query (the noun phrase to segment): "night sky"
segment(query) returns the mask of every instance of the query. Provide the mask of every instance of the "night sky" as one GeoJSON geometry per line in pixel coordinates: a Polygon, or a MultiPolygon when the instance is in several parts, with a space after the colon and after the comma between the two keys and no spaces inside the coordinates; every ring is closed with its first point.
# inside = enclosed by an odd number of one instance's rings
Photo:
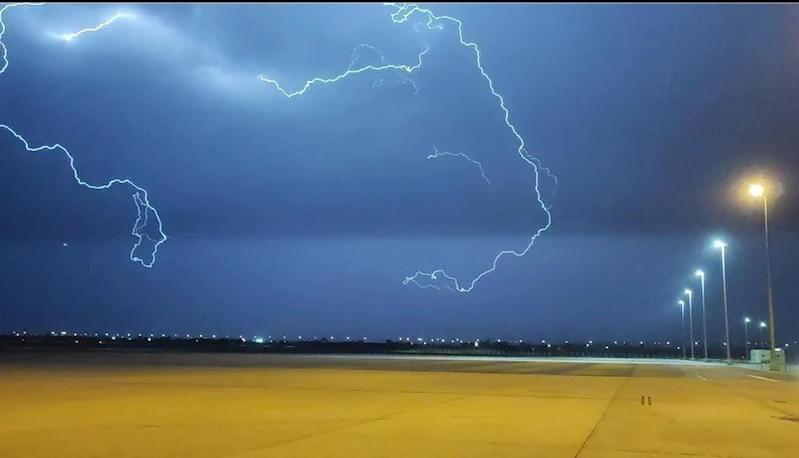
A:
{"type": "MultiPolygon", "coordinates": [[[[0,130],[0,323],[1,330],[366,337],[372,340],[410,336],[453,338],[675,340],[681,331],[678,301],[684,288],[700,289],[694,269],[706,270],[709,338],[723,338],[720,255],[710,244],[717,235],[727,240],[731,338],[743,340],[743,316],[767,320],[762,212],[759,202],[738,197],[749,176],[766,172],[786,188],[772,204],[772,259],[778,343],[799,338],[799,289],[796,261],[799,250],[799,57],[799,6],[783,5],[432,5],[433,13],[461,19],[465,40],[478,44],[483,64],[527,148],[558,180],[539,169],[539,191],[553,222],[524,257],[506,256],[467,293],[454,292],[447,278],[418,279],[425,289],[402,281],[417,271],[445,270],[467,288],[502,249],[522,250],[548,219],[536,199],[534,167],[524,161],[499,103],[476,64],[474,49],[461,45],[456,23],[444,20],[427,27],[427,16],[417,12],[401,25],[392,22],[393,7],[378,5],[53,5],[8,8],[3,14],[9,66],[0,76],[0,119],[35,146],[59,143],[72,153],[81,178],[94,185],[127,178],[146,189],[167,236],[151,269],[129,259],[137,210],[129,185],[96,192],[76,184],[66,156],[58,151],[29,152],[8,131],[0,130]],[[274,78],[288,92],[302,89],[305,81],[382,63],[413,65],[428,48],[417,71],[365,71],[329,84],[314,84],[301,96],[288,98],[258,77],[274,78]],[[121,12],[133,15],[66,42],[57,35],[95,26],[121,12]],[[453,155],[427,159],[436,149],[479,160],[490,185],[474,162],[453,155]]],[[[153,243],[146,238],[135,254],[149,262],[153,243]]],[[[149,212],[145,235],[158,240],[154,217],[149,212]]]]}

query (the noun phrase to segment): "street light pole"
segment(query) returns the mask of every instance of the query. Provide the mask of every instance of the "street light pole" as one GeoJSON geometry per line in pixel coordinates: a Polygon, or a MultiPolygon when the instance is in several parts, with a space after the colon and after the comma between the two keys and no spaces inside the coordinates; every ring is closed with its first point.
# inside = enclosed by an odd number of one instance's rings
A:
{"type": "Polygon", "coordinates": [[[769,236],[768,203],[768,198],[767,193],[763,185],[755,183],[749,186],[749,194],[754,197],[762,197],[763,201],[764,221],[764,232],[766,256],[766,272],[769,319],[770,361],[770,370],[775,371],[781,370],[780,365],[776,359],[775,324],[774,320],[773,297],[770,263],[769,236]]]}
{"type": "Polygon", "coordinates": [[[687,355],[686,354],[686,349],[684,344],[685,334],[685,315],[684,310],[685,302],[681,300],[678,302],[681,308],[682,325],[681,330],[681,339],[683,342],[683,359],[686,359],[687,355]]]}
{"type": "Polygon", "coordinates": [[[745,359],[749,359],[749,353],[748,349],[749,345],[748,334],[748,325],[751,320],[747,317],[744,318],[745,332],[745,359]]]}
{"type": "Polygon", "coordinates": [[[764,232],[765,240],[766,262],[767,290],[769,319],[770,360],[770,370],[778,372],[781,368],[776,358],[775,326],[773,304],[773,296],[770,263],[769,236],[768,205],[767,193],[765,193],[763,187],[759,185],[753,185],[749,191],[754,195],[761,194],[763,199],[764,219],[764,232]]]}
{"type": "Polygon", "coordinates": [[[689,307],[689,320],[691,352],[691,359],[693,360],[695,359],[694,350],[694,340],[693,327],[693,323],[692,316],[693,318],[692,303],[692,299],[693,291],[689,289],[685,289],[685,293],[688,297],[689,307]]]}
{"type": "Polygon", "coordinates": [[[701,269],[695,273],[700,277],[701,283],[702,307],[703,335],[704,353],[704,357],[705,361],[709,360],[708,355],[707,333],[706,326],[706,312],[705,289],[705,274],[701,269]]]}
{"type": "Polygon", "coordinates": [[[717,239],[714,244],[715,248],[720,248],[721,252],[722,271],[723,289],[723,298],[725,319],[726,349],[727,363],[731,365],[731,356],[730,341],[729,326],[728,307],[727,290],[726,267],[725,249],[727,244],[717,239]]]}

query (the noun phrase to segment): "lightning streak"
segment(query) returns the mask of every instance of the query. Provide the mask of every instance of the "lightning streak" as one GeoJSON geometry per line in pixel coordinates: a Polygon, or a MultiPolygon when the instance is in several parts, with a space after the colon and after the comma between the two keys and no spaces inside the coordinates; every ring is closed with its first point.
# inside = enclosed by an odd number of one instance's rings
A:
{"type": "Polygon", "coordinates": [[[40,6],[44,3],[9,3],[0,8],[0,58],[2,58],[2,64],[0,64],[0,74],[4,73],[9,64],[8,57],[8,51],[2,40],[6,30],[6,27],[3,18],[4,13],[14,7],[27,6],[40,6]]]}
{"type": "Polygon", "coordinates": [[[463,153],[439,152],[437,148],[433,146],[435,153],[427,156],[427,159],[432,159],[444,156],[461,157],[474,164],[479,168],[482,176],[485,181],[491,186],[491,183],[484,170],[481,163],[473,159],[467,155],[463,153]]]}
{"type": "MultiPolygon", "coordinates": [[[[58,151],[64,154],[68,159],[74,180],[80,185],[92,190],[106,190],[116,185],[127,185],[134,189],[132,197],[137,210],[137,217],[132,228],[131,233],[136,239],[129,256],[132,261],[139,263],[145,267],[150,268],[154,265],[159,246],[168,239],[163,230],[162,221],[157,211],[149,202],[148,192],[144,189],[129,179],[113,179],[103,184],[91,184],[82,179],[75,165],[75,158],[66,148],[59,144],[37,146],[32,147],[27,139],[5,124],[0,124],[0,130],[7,132],[20,141],[28,152],[33,153],[44,151],[58,151]],[[141,245],[145,238],[154,244],[149,261],[137,256],[136,251],[141,245]],[[158,235],[155,239],[148,233],[141,232],[148,226],[150,213],[154,216],[158,231],[158,235]]],[[[40,6],[44,3],[15,3],[4,5],[0,11],[0,54],[2,61],[0,68],[0,76],[9,67],[8,52],[2,39],[6,29],[2,14],[14,7],[25,6],[40,6]]],[[[118,19],[131,15],[120,14],[96,27],[86,29],[70,34],[70,40],[84,33],[97,31],[118,19]]]]}
{"type": "Polygon", "coordinates": [[[147,191],[128,179],[113,179],[102,185],[91,184],[81,179],[75,164],[75,158],[66,148],[59,144],[31,147],[28,141],[6,124],[0,124],[0,129],[5,130],[21,142],[29,153],[44,151],[59,151],[67,157],[72,171],[74,180],[80,185],[92,190],[106,190],[118,184],[124,184],[133,188],[134,192],[132,196],[137,209],[137,217],[130,234],[138,239],[130,251],[130,259],[148,268],[152,267],[155,261],[158,248],[167,238],[163,231],[161,219],[156,209],[150,205],[147,191]],[[149,263],[135,254],[135,253],[145,238],[155,242],[149,263]],[[148,235],[141,232],[147,225],[149,212],[153,214],[157,222],[159,237],[155,239],[148,235]]]}
{"type": "MultiPolygon", "coordinates": [[[[366,49],[371,50],[379,56],[381,64],[382,65],[386,64],[385,56],[381,50],[369,44],[359,44],[353,51],[350,64],[346,70],[353,70],[357,61],[361,58],[361,50],[366,49]]],[[[402,79],[401,84],[410,84],[414,89],[414,95],[418,95],[418,88],[414,80],[401,72],[396,72],[402,79]]],[[[385,80],[382,77],[371,86],[375,88],[385,84],[385,80]]]]}
{"type": "Polygon", "coordinates": [[[81,35],[88,33],[96,32],[106,27],[120,19],[125,19],[123,18],[131,19],[135,17],[131,14],[127,13],[118,13],[107,20],[101,23],[96,26],[82,29],[72,33],[68,33],[59,35],[58,37],[66,41],[71,41],[81,35]]]}
{"type": "Polygon", "coordinates": [[[444,270],[439,269],[429,273],[418,271],[411,277],[407,277],[402,283],[405,284],[419,277],[425,277],[435,281],[439,275],[454,283],[456,290],[460,292],[470,292],[479,280],[496,270],[499,260],[506,255],[512,255],[516,257],[522,257],[531,249],[537,238],[551,226],[552,218],[551,213],[542,198],[539,186],[539,163],[531,157],[525,148],[525,141],[510,120],[510,114],[502,95],[496,91],[493,81],[483,67],[480,49],[476,43],[465,40],[463,30],[463,24],[460,20],[450,16],[437,16],[428,9],[422,8],[415,4],[406,4],[384,3],[384,5],[394,8],[395,12],[390,16],[393,22],[399,24],[403,23],[417,13],[427,18],[426,26],[430,29],[441,29],[445,21],[456,25],[460,44],[473,50],[475,55],[476,65],[481,74],[487,82],[489,89],[499,102],[500,106],[504,113],[504,121],[518,141],[517,152],[521,159],[533,167],[536,199],[540,207],[546,213],[546,224],[534,233],[522,251],[510,250],[500,251],[495,257],[490,268],[473,279],[467,287],[461,286],[457,278],[450,276],[444,270]]]}
{"type": "Polygon", "coordinates": [[[401,71],[410,74],[421,67],[424,56],[428,53],[429,49],[427,47],[417,55],[417,63],[411,66],[402,64],[399,65],[395,64],[368,65],[357,68],[352,68],[352,63],[346,71],[332,78],[323,78],[319,77],[306,81],[301,89],[293,92],[288,92],[281,86],[277,80],[260,76],[261,81],[271,84],[282,94],[288,98],[292,98],[303,95],[312,85],[320,83],[325,84],[335,83],[342,80],[347,77],[371,71],[376,72],[390,70],[401,71]]]}
{"type": "MultiPolygon", "coordinates": [[[[537,238],[551,226],[552,216],[542,197],[539,188],[540,179],[539,170],[544,171],[546,175],[556,180],[549,170],[541,166],[540,162],[531,156],[525,148],[525,142],[510,119],[510,114],[503,96],[496,91],[493,81],[483,67],[481,52],[477,44],[464,39],[463,24],[459,19],[449,16],[437,16],[429,10],[412,3],[383,3],[394,10],[390,16],[394,24],[405,24],[410,18],[421,16],[424,22],[416,22],[413,27],[418,31],[425,27],[430,30],[443,30],[446,23],[455,24],[459,43],[474,52],[477,69],[485,80],[491,93],[497,100],[504,114],[504,122],[518,142],[517,153],[522,160],[533,168],[535,199],[546,215],[546,224],[533,233],[523,250],[501,250],[494,258],[490,268],[481,273],[465,286],[461,285],[458,279],[439,269],[429,272],[418,271],[412,276],[404,278],[403,284],[413,283],[422,288],[434,287],[440,289],[437,285],[419,283],[417,279],[424,278],[433,281],[443,278],[450,282],[443,285],[450,290],[464,293],[471,291],[479,280],[496,270],[500,259],[508,255],[522,257],[530,250],[537,238]]],[[[102,185],[93,185],[81,180],[74,164],[74,158],[67,149],[58,144],[30,148],[28,141],[3,123],[0,127],[21,141],[29,152],[60,150],[68,157],[76,182],[85,187],[96,190],[107,189],[117,184],[126,184],[135,189],[133,197],[138,215],[131,233],[138,239],[131,252],[131,259],[147,267],[153,266],[158,248],[166,239],[158,213],[149,203],[147,191],[129,180],[114,179],[102,185]],[[134,254],[145,237],[154,243],[152,261],[148,263],[134,254]],[[149,235],[141,232],[148,224],[148,216],[151,212],[157,221],[159,236],[154,239],[149,235]]],[[[408,76],[421,67],[428,51],[427,47],[418,54],[415,65],[387,64],[381,56],[381,65],[368,65],[356,68],[351,64],[343,73],[331,78],[316,77],[305,82],[301,88],[292,92],[287,91],[274,79],[260,76],[261,81],[270,84],[288,99],[305,94],[312,85],[336,83],[348,77],[368,72],[394,71],[408,76]]],[[[121,12],[97,26],[62,35],[63,39],[70,41],[83,34],[98,31],[120,19],[133,16],[121,12]]],[[[38,6],[42,3],[16,3],[4,6],[0,11],[0,47],[3,59],[1,73],[8,67],[7,49],[2,43],[2,34],[6,31],[2,19],[2,14],[11,7],[25,5],[38,6]]],[[[489,183],[480,163],[461,153],[440,153],[436,150],[435,158],[444,155],[461,156],[478,165],[484,178],[489,183]]]]}
{"type": "MultiPolygon", "coordinates": [[[[459,43],[474,51],[477,68],[486,81],[489,89],[498,101],[504,115],[504,121],[518,142],[517,152],[520,158],[533,168],[535,199],[546,215],[546,224],[531,235],[530,240],[522,250],[502,250],[494,258],[490,268],[486,270],[469,282],[468,286],[462,286],[457,278],[447,274],[442,268],[429,272],[418,271],[413,275],[404,279],[403,284],[412,283],[420,287],[426,287],[417,280],[425,277],[432,282],[442,278],[452,283],[456,291],[464,293],[472,291],[478,281],[496,270],[500,259],[508,255],[523,257],[533,246],[537,238],[551,226],[552,218],[550,211],[543,199],[539,187],[540,180],[539,169],[554,178],[549,170],[540,166],[540,162],[529,154],[525,147],[525,142],[515,126],[510,120],[510,114],[503,96],[496,91],[493,81],[483,67],[481,52],[477,44],[466,40],[463,31],[463,24],[459,19],[449,16],[437,16],[432,11],[411,3],[383,3],[394,10],[390,17],[394,24],[403,24],[416,15],[426,18],[426,22],[416,22],[413,27],[418,31],[425,26],[430,30],[440,30],[444,28],[444,23],[454,24],[457,29],[459,43]]],[[[428,51],[427,47],[418,57],[418,62],[415,66],[385,64],[378,66],[370,65],[354,69],[352,63],[346,71],[332,78],[317,77],[305,82],[302,88],[293,92],[285,91],[276,80],[262,77],[261,80],[271,84],[288,99],[305,94],[312,85],[319,83],[325,84],[338,82],[347,77],[366,72],[377,72],[387,70],[403,71],[409,74],[421,67],[423,57],[428,51]]],[[[474,163],[467,155],[461,155],[474,163]]],[[[438,153],[432,157],[446,155],[438,153]]],[[[488,181],[484,172],[483,177],[488,181]]],[[[457,156],[462,154],[448,154],[457,156]]]]}

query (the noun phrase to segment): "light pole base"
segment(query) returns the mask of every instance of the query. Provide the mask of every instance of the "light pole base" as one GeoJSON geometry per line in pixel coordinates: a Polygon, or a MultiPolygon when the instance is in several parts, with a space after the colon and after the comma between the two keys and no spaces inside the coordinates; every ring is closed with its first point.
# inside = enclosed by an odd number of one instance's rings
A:
{"type": "Polygon", "coordinates": [[[771,360],[769,364],[769,370],[773,372],[782,372],[782,366],[779,361],[775,360],[771,360]]]}

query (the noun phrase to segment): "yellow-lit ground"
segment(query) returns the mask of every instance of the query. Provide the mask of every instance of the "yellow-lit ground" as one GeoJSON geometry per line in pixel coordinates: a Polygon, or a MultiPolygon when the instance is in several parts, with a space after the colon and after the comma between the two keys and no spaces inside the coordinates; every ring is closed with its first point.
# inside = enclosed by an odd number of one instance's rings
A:
{"type": "Polygon", "coordinates": [[[163,457],[209,458],[304,457],[346,458],[435,457],[648,458],[799,457],[799,383],[768,374],[723,366],[566,362],[534,362],[243,355],[165,355],[161,354],[63,355],[0,355],[0,458],[140,458],[163,457]]]}

